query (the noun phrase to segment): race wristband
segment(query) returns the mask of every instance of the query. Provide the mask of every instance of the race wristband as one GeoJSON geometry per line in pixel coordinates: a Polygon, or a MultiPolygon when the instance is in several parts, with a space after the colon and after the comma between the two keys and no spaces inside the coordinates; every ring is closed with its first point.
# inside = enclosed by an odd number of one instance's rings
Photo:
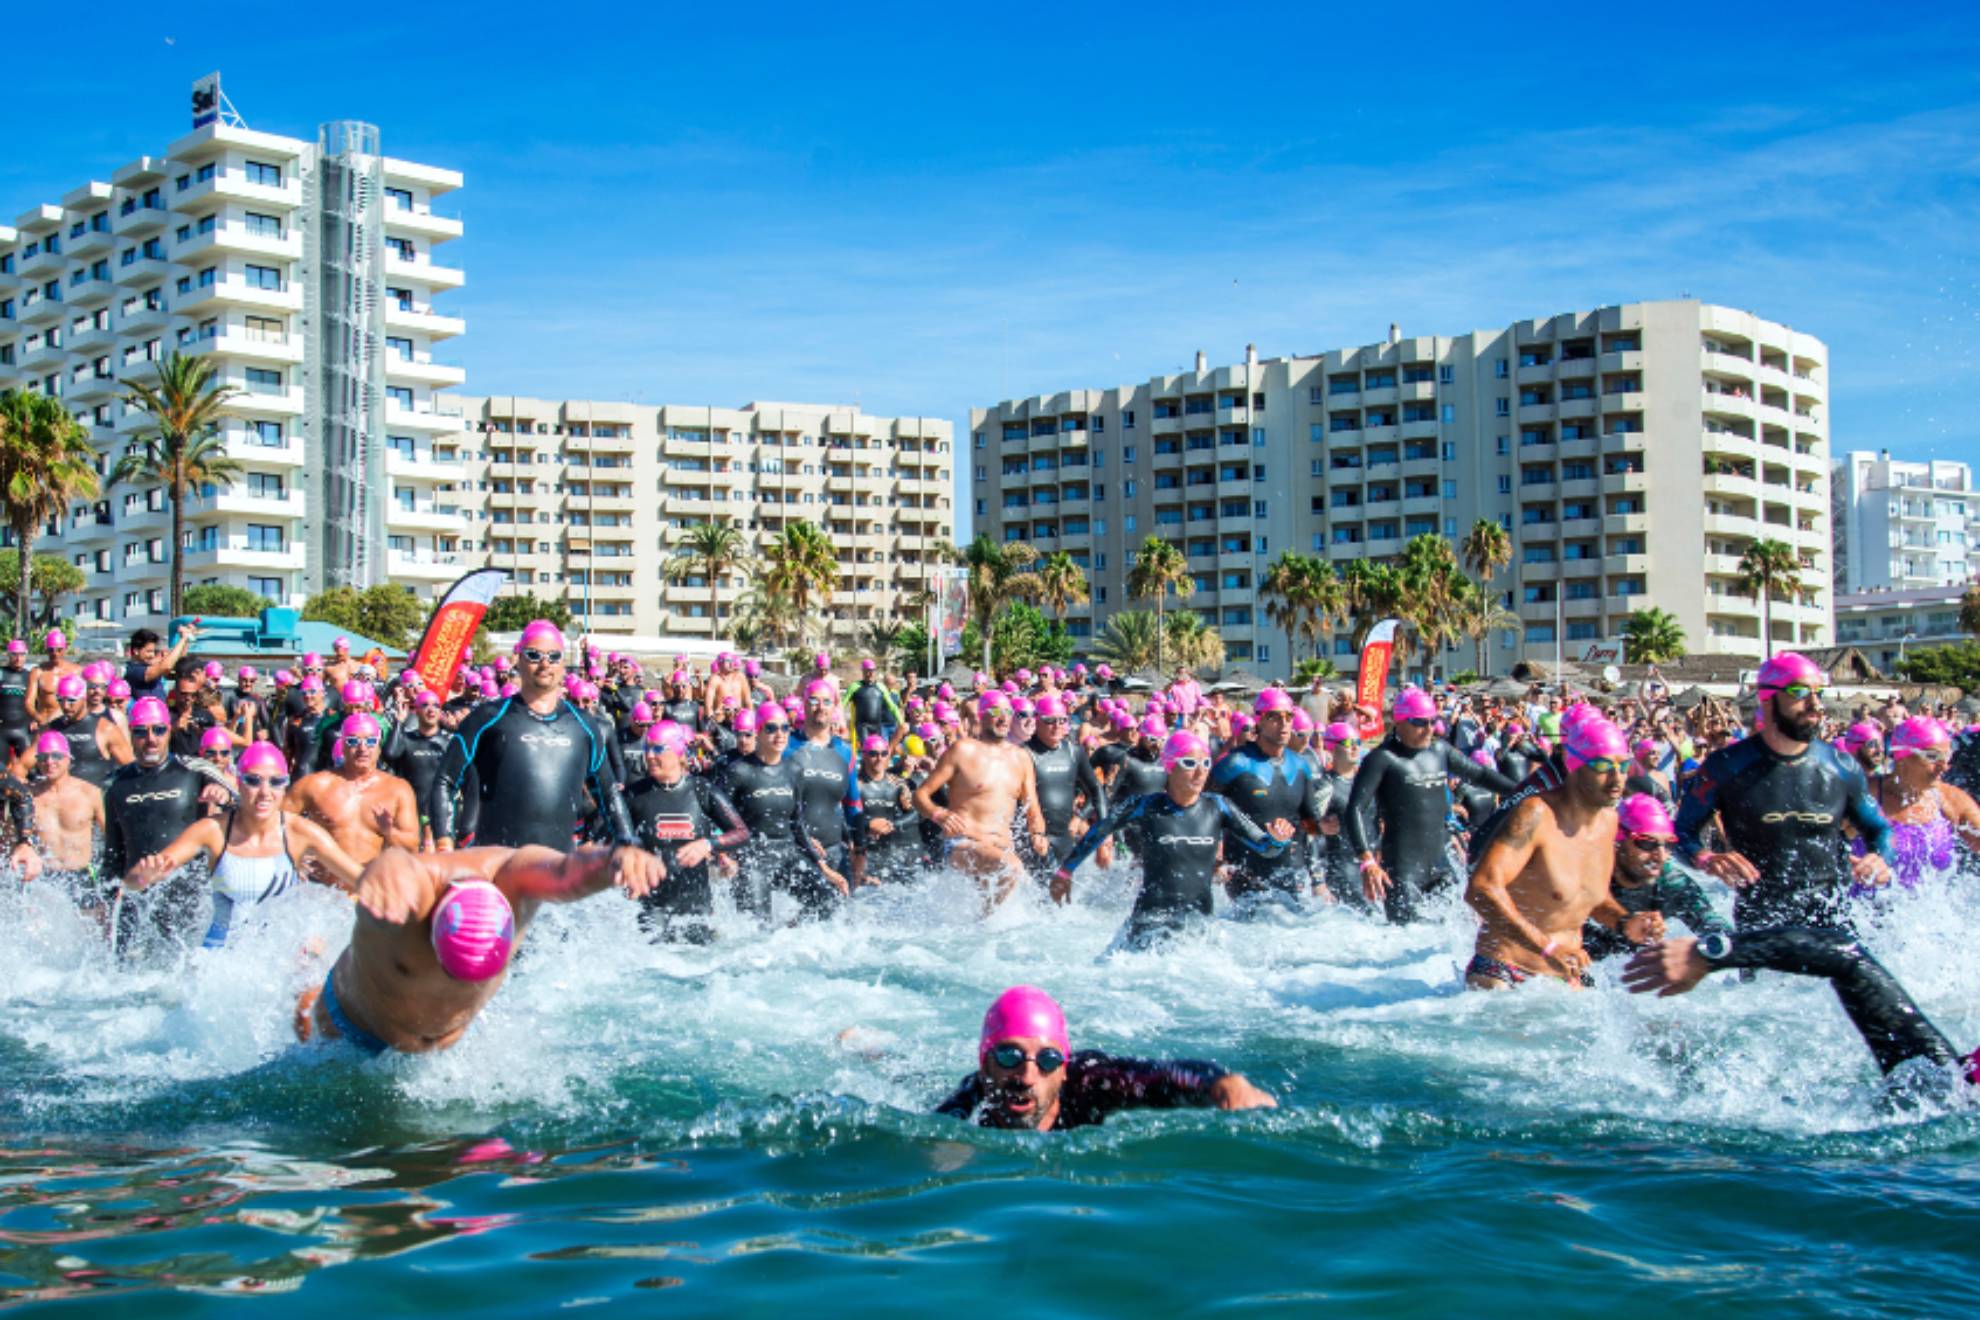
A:
{"type": "Polygon", "coordinates": [[[1363,860],[1358,865],[1359,869],[1362,871],[1378,868],[1380,864],[1377,860],[1372,858],[1363,860]]]}
{"type": "Polygon", "coordinates": [[[1557,939],[1551,939],[1539,950],[1544,958],[1553,958],[1559,947],[1559,943],[1557,939]]]}

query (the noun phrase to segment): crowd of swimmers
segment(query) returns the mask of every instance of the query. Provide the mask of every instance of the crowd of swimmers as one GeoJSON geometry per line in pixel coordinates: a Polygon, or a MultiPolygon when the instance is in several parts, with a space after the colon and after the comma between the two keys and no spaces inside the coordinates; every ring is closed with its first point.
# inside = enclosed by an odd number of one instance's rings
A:
{"type": "MultiPolygon", "coordinates": [[[[1624,956],[1629,989],[1679,994],[1722,968],[1825,977],[1886,1072],[1916,1058],[1975,1073],[1857,939],[1861,914],[1960,872],[1980,848],[1980,740],[1946,709],[1912,712],[1894,701],[1832,713],[1820,669],[1797,653],[1776,654],[1758,670],[1751,713],[1711,699],[1680,712],[1659,678],[1590,697],[1531,690],[1519,700],[1406,686],[1379,710],[1328,684],[1207,691],[1185,667],[1157,690],[1082,664],[952,682],[901,676],[868,657],[843,680],[823,653],[793,685],[728,652],[703,669],[680,656],[656,683],[635,658],[572,647],[556,626],[539,620],[494,664],[460,667],[442,690],[353,657],[346,641],[270,674],[193,658],[197,629],[133,635],[122,660],[74,661],[61,631],[48,633],[38,664],[17,639],[0,667],[0,851],[20,882],[59,888],[120,959],[155,959],[226,942],[307,885],[329,886],[354,900],[351,940],[294,1008],[299,1039],[413,1053],[452,1046],[501,985],[538,907],[618,890],[652,940],[706,943],[748,924],[843,920],[865,889],[912,884],[939,867],[972,877],[988,910],[1024,888],[1064,905],[1089,867],[1132,866],[1135,898],[1109,953],[1151,949],[1210,919],[1250,920],[1336,904],[1375,922],[1414,923],[1459,892],[1480,925],[1463,983],[1486,992],[1548,979],[1582,987],[1595,960],[1624,956]]],[[[1074,1053],[1062,1010],[1043,989],[1015,986],[988,1010],[975,1071],[939,1110],[1006,1127],[1071,1128],[1127,1106],[1263,1107],[1272,1097],[1211,1063],[1074,1053]]]]}

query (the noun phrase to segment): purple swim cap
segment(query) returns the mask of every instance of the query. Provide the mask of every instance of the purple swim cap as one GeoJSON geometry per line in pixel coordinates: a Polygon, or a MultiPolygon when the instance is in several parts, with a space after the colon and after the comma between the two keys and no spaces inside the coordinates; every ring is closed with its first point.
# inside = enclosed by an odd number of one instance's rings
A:
{"type": "Polygon", "coordinates": [[[1618,727],[1606,719],[1598,717],[1583,720],[1562,738],[1563,760],[1571,772],[1579,769],[1590,760],[1601,758],[1628,760],[1629,748],[1626,736],[1618,727]]]}
{"type": "Polygon", "coordinates": [[[1627,835],[1676,840],[1676,833],[1674,823],[1666,807],[1656,798],[1648,794],[1636,793],[1626,797],[1617,805],[1619,832],[1627,835]]]}
{"type": "Polygon", "coordinates": [[[215,727],[207,729],[202,735],[198,746],[201,756],[215,751],[231,751],[233,745],[231,737],[224,729],[215,727]]]}
{"type": "Polygon", "coordinates": [[[1070,1054],[1070,1042],[1062,1009],[1047,992],[1032,986],[1017,986],[1006,990],[993,1003],[984,1016],[979,1043],[979,1064],[987,1063],[993,1048],[1004,1041],[1028,1038],[1042,1039],[1058,1047],[1062,1053],[1070,1054]]]}
{"type": "Polygon", "coordinates": [[[1438,716],[1434,700],[1421,689],[1410,687],[1401,690],[1396,697],[1393,708],[1393,718],[1397,720],[1434,720],[1438,716]]]}
{"type": "Polygon", "coordinates": [[[1162,748],[1162,763],[1165,770],[1173,770],[1178,759],[1186,757],[1209,757],[1209,750],[1203,739],[1196,734],[1187,730],[1181,730],[1169,735],[1162,748]]]}
{"type": "Polygon", "coordinates": [[[1298,704],[1281,688],[1265,688],[1258,696],[1254,704],[1253,713],[1257,715],[1296,710],[1298,704]]]}
{"type": "Polygon", "coordinates": [[[455,878],[434,909],[430,921],[433,950],[442,969],[453,980],[468,982],[486,981],[502,972],[507,966],[515,941],[514,916],[510,903],[497,887],[480,877],[455,878]]]}
{"type": "Polygon", "coordinates": [[[35,748],[37,756],[52,756],[68,758],[72,756],[70,745],[65,735],[52,729],[43,732],[37,740],[35,748]]]}
{"type": "Polygon", "coordinates": [[[81,674],[69,674],[59,679],[56,686],[57,698],[62,701],[82,700],[86,697],[87,683],[81,674]]]}
{"type": "Polygon", "coordinates": [[[416,709],[428,706],[438,706],[440,702],[439,697],[429,689],[420,689],[413,700],[413,704],[416,709]]]}
{"type": "Polygon", "coordinates": [[[1888,741],[1892,760],[1901,760],[1926,750],[1948,747],[1951,741],[1950,730],[1938,721],[1927,716],[1913,716],[1900,723],[1892,732],[1888,741]]]}

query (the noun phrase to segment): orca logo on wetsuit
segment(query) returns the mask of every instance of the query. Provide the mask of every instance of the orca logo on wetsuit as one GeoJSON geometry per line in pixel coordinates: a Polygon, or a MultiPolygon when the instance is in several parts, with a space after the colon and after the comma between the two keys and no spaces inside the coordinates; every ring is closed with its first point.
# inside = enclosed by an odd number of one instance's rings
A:
{"type": "Polygon", "coordinates": [[[1175,835],[1158,837],[1154,842],[1165,845],[1187,845],[1208,846],[1216,844],[1219,840],[1214,836],[1187,836],[1175,835]]]}
{"type": "Polygon", "coordinates": [[[179,799],[182,795],[183,790],[173,789],[145,793],[133,794],[123,799],[126,805],[134,805],[157,801],[171,801],[179,799]]]}
{"type": "Polygon", "coordinates": [[[793,796],[792,790],[786,786],[774,786],[750,790],[747,796],[753,799],[769,797],[789,797],[793,796]]]}
{"type": "Polygon", "coordinates": [[[522,744],[549,747],[568,748],[574,744],[568,736],[547,734],[525,733],[518,739],[522,744]]]}
{"type": "Polygon", "coordinates": [[[1835,818],[1832,814],[1794,811],[1785,812],[1769,812],[1762,815],[1762,822],[1768,824],[1778,824],[1791,822],[1804,824],[1825,825],[1833,823],[1835,818]]]}
{"type": "Polygon", "coordinates": [[[801,767],[802,777],[806,779],[837,779],[842,777],[843,772],[839,770],[817,770],[801,767]]]}

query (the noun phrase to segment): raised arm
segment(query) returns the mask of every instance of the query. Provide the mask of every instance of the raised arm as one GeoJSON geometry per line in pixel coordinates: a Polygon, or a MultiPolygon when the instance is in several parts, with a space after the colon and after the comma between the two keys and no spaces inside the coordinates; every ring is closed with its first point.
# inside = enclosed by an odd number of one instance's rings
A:
{"type": "Polygon", "coordinates": [[[131,864],[125,878],[127,885],[138,890],[146,889],[185,866],[202,853],[217,855],[224,845],[224,836],[219,822],[209,817],[204,817],[190,825],[160,851],[131,864]]]}

